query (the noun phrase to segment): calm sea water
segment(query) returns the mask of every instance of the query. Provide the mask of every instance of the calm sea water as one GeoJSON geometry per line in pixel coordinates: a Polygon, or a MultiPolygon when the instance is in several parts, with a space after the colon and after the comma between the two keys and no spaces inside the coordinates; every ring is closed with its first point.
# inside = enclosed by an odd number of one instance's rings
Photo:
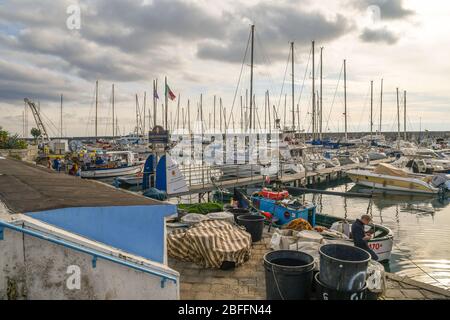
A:
{"type": "MultiPolygon", "coordinates": [[[[362,198],[346,198],[338,196],[310,194],[305,198],[317,204],[319,212],[325,213],[341,217],[357,218],[367,212],[372,215],[375,222],[388,226],[394,232],[394,247],[391,259],[387,267],[392,272],[410,277],[418,281],[450,289],[450,199],[437,197],[401,195],[390,195],[376,194],[370,206],[370,199],[362,198]]],[[[344,182],[338,185],[322,187],[327,190],[342,191],[371,192],[355,186],[350,182],[344,182]]]]}

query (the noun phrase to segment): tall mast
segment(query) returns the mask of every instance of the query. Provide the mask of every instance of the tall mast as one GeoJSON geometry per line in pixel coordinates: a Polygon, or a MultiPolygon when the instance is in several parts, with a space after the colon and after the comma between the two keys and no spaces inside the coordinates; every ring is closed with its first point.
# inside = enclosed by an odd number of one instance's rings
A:
{"type": "Polygon", "coordinates": [[[222,102],[222,98],[219,98],[219,128],[221,133],[222,131],[222,108],[223,110],[222,102]]]}
{"type": "Polygon", "coordinates": [[[294,42],[291,42],[291,46],[292,62],[291,66],[292,72],[292,113],[292,128],[295,133],[295,105],[294,98],[295,100],[294,83],[294,60],[294,42]]]}
{"type": "Polygon", "coordinates": [[[185,129],[185,114],[184,107],[182,107],[182,129],[185,129]]]}
{"type": "Polygon", "coordinates": [[[153,127],[154,129],[157,125],[157,97],[156,99],[157,93],[157,80],[154,80],[153,83],[153,127]]]}
{"type": "Polygon", "coordinates": [[[114,84],[112,84],[112,133],[113,139],[115,136],[115,99],[114,84]]]}
{"type": "Polygon", "coordinates": [[[202,94],[200,94],[200,106],[199,104],[200,112],[200,117],[201,129],[203,135],[203,111],[202,98],[202,94]]]}
{"type": "Polygon", "coordinates": [[[271,133],[271,119],[270,102],[270,94],[268,90],[267,91],[267,101],[268,113],[268,117],[269,133],[271,133]]]}
{"type": "MultiPolygon", "coordinates": [[[[214,110],[213,111],[213,127],[215,130],[216,126],[216,95],[214,95],[214,102],[213,106],[214,110]]],[[[242,96],[241,98],[241,104],[242,102],[242,96]]]]}
{"type": "Polygon", "coordinates": [[[243,98],[241,94],[240,99],[240,128],[242,132],[244,128],[243,108],[243,98]]]}
{"type": "Polygon", "coordinates": [[[373,81],[371,81],[371,103],[370,120],[370,134],[372,140],[373,136],[372,138],[373,134],[373,81]]]}
{"type": "Polygon", "coordinates": [[[397,122],[398,126],[397,143],[399,149],[400,133],[400,114],[399,97],[399,88],[396,88],[397,98],[397,122]]]}
{"type": "Polygon", "coordinates": [[[146,91],[144,91],[144,95],[143,112],[143,123],[142,134],[145,138],[144,134],[145,136],[146,124],[146,91]]]}
{"type": "Polygon", "coordinates": [[[264,108],[264,129],[268,128],[267,127],[267,90],[265,93],[264,108]]]}
{"type": "Polygon", "coordinates": [[[180,94],[178,95],[177,110],[177,114],[176,129],[179,129],[179,124],[180,108],[180,94]]]}
{"type": "Polygon", "coordinates": [[[248,115],[249,117],[248,110],[249,112],[248,107],[248,89],[246,89],[245,94],[245,130],[247,130],[249,128],[248,123],[248,115]]]}
{"type": "Polygon", "coordinates": [[[315,41],[312,41],[312,139],[315,140],[316,129],[315,124],[316,126],[316,118],[315,111],[316,113],[315,88],[315,41]]]}
{"type": "Polygon", "coordinates": [[[136,120],[136,137],[140,136],[139,135],[139,119],[138,114],[139,116],[138,103],[138,96],[136,93],[135,98],[136,96],[135,104],[136,120]]]}
{"type": "Polygon", "coordinates": [[[165,130],[169,130],[168,127],[168,94],[167,81],[167,77],[165,77],[165,130]]]}
{"type": "Polygon", "coordinates": [[[187,113],[187,115],[188,129],[190,135],[190,121],[191,123],[190,118],[190,101],[188,98],[187,113]]]}
{"type": "Polygon", "coordinates": [[[380,102],[380,119],[379,128],[379,132],[381,135],[382,127],[382,115],[383,99],[383,79],[381,79],[381,85],[380,102]]]}
{"type": "Polygon", "coordinates": [[[347,91],[346,72],[346,60],[344,60],[344,107],[345,125],[345,137],[346,143],[348,140],[347,121],[347,91]]]}
{"type": "MultiPolygon", "coordinates": [[[[62,139],[63,135],[63,94],[61,94],[60,111],[60,136],[62,139]]],[[[25,113],[24,115],[24,125],[25,123],[25,113]]]]}
{"type": "Polygon", "coordinates": [[[316,106],[317,110],[316,117],[316,126],[318,133],[318,135],[316,136],[320,137],[319,125],[320,111],[320,95],[319,90],[317,90],[316,95],[316,106]]]}
{"type": "Polygon", "coordinates": [[[319,106],[320,110],[319,115],[319,126],[320,140],[322,140],[322,136],[323,134],[322,130],[322,126],[323,100],[323,47],[321,47],[320,50],[320,101],[319,106]]]}
{"type": "Polygon", "coordinates": [[[253,78],[254,58],[254,33],[255,25],[252,25],[251,28],[251,63],[250,82],[250,102],[249,106],[250,110],[250,114],[249,119],[250,117],[250,122],[249,127],[251,131],[252,127],[253,118],[252,116],[253,102],[253,78]]]}
{"type": "Polygon", "coordinates": [[[404,94],[404,139],[406,142],[407,138],[406,117],[406,95],[407,93],[405,89],[404,94]]]}
{"type": "Polygon", "coordinates": [[[95,136],[97,139],[98,135],[98,79],[96,82],[96,100],[95,119],[95,136]]]}

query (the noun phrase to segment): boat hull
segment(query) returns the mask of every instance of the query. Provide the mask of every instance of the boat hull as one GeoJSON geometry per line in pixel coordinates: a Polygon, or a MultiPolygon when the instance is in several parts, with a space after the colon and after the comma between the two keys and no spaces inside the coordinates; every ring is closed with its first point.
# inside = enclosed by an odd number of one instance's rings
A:
{"type": "Polygon", "coordinates": [[[271,214],[278,219],[277,224],[282,225],[286,224],[295,219],[301,218],[309,222],[313,227],[315,224],[315,213],[316,207],[313,205],[308,205],[297,208],[289,206],[285,206],[277,203],[279,201],[257,196],[253,196],[252,199],[253,206],[259,210],[270,213],[271,214]]]}
{"type": "Polygon", "coordinates": [[[116,177],[120,176],[136,174],[142,170],[142,165],[138,165],[134,166],[131,166],[119,168],[110,168],[81,171],[81,177],[84,178],[91,178],[89,179],[101,178],[116,177]]]}
{"type": "Polygon", "coordinates": [[[347,174],[352,181],[359,185],[374,188],[390,191],[399,191],[411,193],[433,194],[437,194],[440,190],[431,186],[425,182],[418,179],[398,177],[379,174],[375,174],[371,172],[367,171],[357,172],[359,171],[348,171],[347,174]]]}
{"type": "Polygon", "coordinates": [[[144,177],[128,176],[121,176],[116,178],[118,183],[122,185],[129,186],[138,186],[142,184],[143,178],[144,177]]]}
{"type": "MultiPolygon", "coordinates": [[[[378,256],[378,261],[386,261],[390,259],[393,246],[394,240],[393,232],[388,228],[382,225],[374,224],[375,228],[375,231],[381,231],[380,235],[368,241],[369,246],[378,256]]],[[[330,228],[334,222],[345,221],[345,219],[343,218],[333,216],[319,213],[316,213],[316,224],[323,227],[330,228]]],[[[354,220],[346,220],[351,224],[354,220]]]]}

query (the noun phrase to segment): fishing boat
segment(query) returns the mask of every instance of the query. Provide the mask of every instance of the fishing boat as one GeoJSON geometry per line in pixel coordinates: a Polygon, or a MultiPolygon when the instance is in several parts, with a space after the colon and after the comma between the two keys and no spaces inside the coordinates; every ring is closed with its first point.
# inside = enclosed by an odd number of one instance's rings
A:
{"type": "Polygon", "coordinates": [[[143,165],[135,161],[135,157],[133,153],[129,151],[108,151],[101,155],[98,155],[93,164],[89,162],[85,162],[81,170],[81,178],[104,178],[131,175],[141,172],[143,165]]]}
{"type": "Polygon", "coordinates": [[[359,169],[346,171],[347,174],[352,181],[359,185],[390,191],[399,191],[411,193],[416,193],[437,194],[440,189],[432,183],[433,176],[412,173],[395,167],[391,165],[382,163],[377,166],[374,170],[363,170],[359,169]]]}
{"type": "MultiPolygon", "coordinates": [[[[391,254],[393,246],[394,238],[393,233],[388,227],[378,224],[374,224],[369,227],[374,233],[374,237],[367,242],[369,246],[378,256],[378,261],[386,261],[390,259],[391,254]]],[[[355,221],[330,215],[319,213],[315,213],[315,225],[324,227],[331,228],[334,223],[348,223],[348,230],[351,230],[351,224],[355,221]]],[[[345,234],[350,237],[349,233],[345,234]]]]}
{"type": "Polygon", "coordinates": [[[272,221],[279,225],[284,225],[295,219],[301,218],[308,221],[314,225],[315,223],[316,206],[314,204],[306,202],[301,202],[299,199],[291,197],[287,191],[273,191],[265,188],[258,192],[254,193],[251,197],[252,206],[260,211],[269,213],[273,217],[272,221]]]}
{"type": "MultiPolygon", "coordinates": [[[[263,190],[254,194],[251,198],[253,206],[257,209],[261,211],[270,213],[274,217],[276,217],[276,224],[281,225],[286,224],[295,219],[301,218],[309,222],[313,227],[320,226],[330,229],[334,223],[345,223],[349,227],[343,229],[348,231],[343,233],[350,237],[350,233],[352,220],[347,219],[325,214],[317,213],[315,204],[305,202],[301,203],[299,199],[293,198],[285,191],[272,191],[264,188],[263,190]]],[[[374,237],[368,241],[369,246],[378,256],[380,261],[389,260],[393,246],[393,232],[387,227],[378,224],[374,224],[368,229],[373,229],[374,237]]]]}

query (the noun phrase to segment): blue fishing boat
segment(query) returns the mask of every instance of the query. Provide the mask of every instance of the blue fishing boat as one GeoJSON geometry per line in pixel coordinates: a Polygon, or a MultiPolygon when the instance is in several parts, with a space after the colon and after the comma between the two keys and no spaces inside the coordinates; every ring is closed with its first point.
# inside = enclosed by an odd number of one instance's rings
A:
{"type": "Polygon", "coordinates": [[[311,203],[303,202],[298,199],[287,196],[283,199],[279,200],[279,197],[267,197],[262,191],[251,196],[252,203],[255,208],[261,211],[270,213],[278,225],[284,225],[295,219],[301,218],[309,222],[313,226],[315,226],[316,206],[311,203]]]}

